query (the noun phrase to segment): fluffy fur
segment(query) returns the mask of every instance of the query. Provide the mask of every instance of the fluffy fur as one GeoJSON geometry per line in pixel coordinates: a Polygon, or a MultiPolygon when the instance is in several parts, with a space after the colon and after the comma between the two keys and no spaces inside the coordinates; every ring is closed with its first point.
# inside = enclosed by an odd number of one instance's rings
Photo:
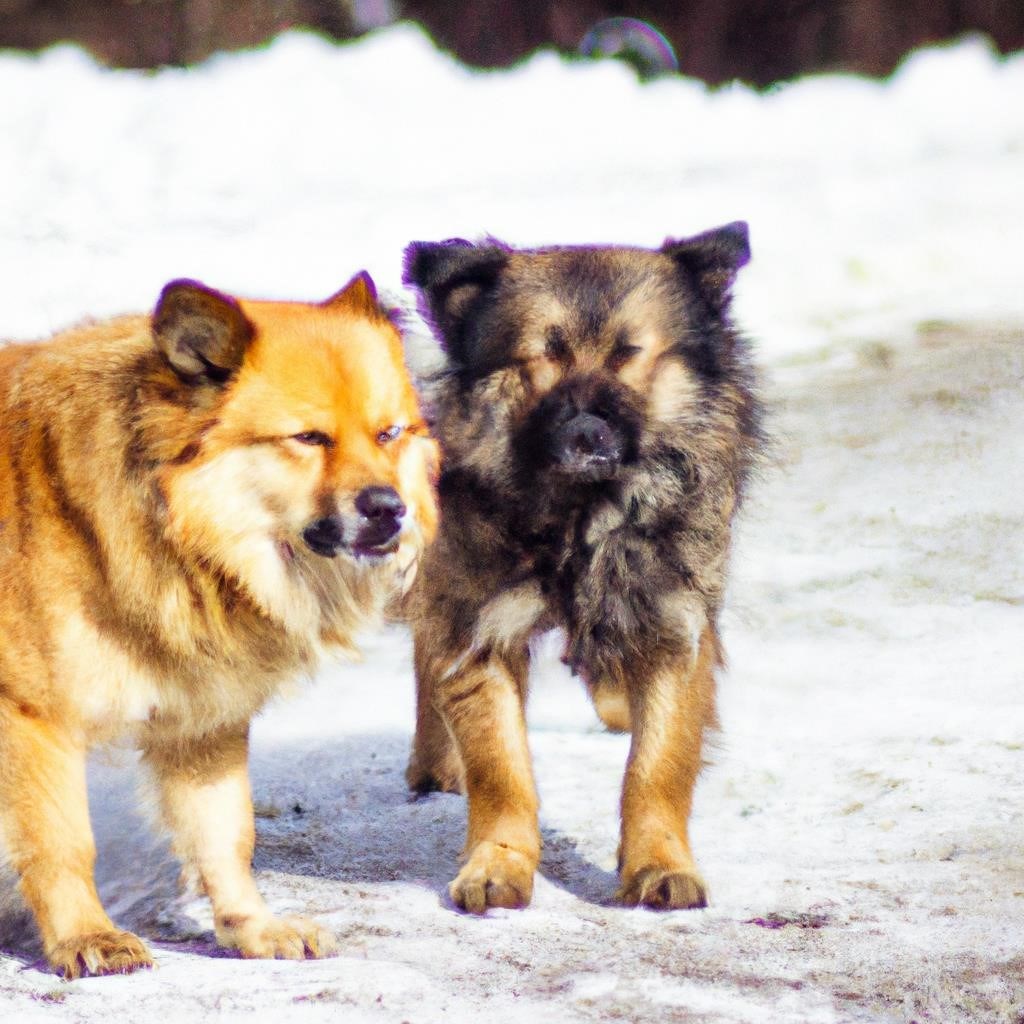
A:
{"type": "Polygon", "coordinates": [[[406,252],[406,281],[416,286],[448,359],[432,394],[444,467],[439,485],[443,529],[427,557],[413,596],[419,720],[407,779],[414,790],[466,790],[470,809],[464,866],[450,887],[454,903],[470,911],[528,903],[540,850],[537,804],[523,723],[531,636],[558,626],[566,632],[565,660],[582,676],[605,723],[634,733],[622,794],[621,900],[653,907],[702,907],[707,892],[690,853],[687,824],[704,731],[714,723],[714,672],[722,657],[717,622],[723,596],[731,523],[761,438],[748,348],[729,320],[730,289],[737,271],[749,258],[746,224],[735,223],[659,249],[580,247],[516,250],[495,241],[415,243],[406,252]]]}
{"type": "Polygon", "coordinates": [[[334,937],[311,920],[272,918],[250,876],[254,834],[247,770],[248,722],[287,678],[312,669],[326,649],[351,650],[355,633],[410,581],[423,546],[435,530],[436,446],[425,434],[397,331],[378,305],[371,280],[364,274],[321,304],[242,301],[185,280],[165,287],[153,316],[130,316],[74,329],[43,343],[0,348],[0,836],[39,927],[47,958],[64,977],[129,971],[152,962],[141,940],[115,928],[98,901],[92,875],[94,851],[85,796],[85,750],[95,743],[126,737],[137,744],[153,774],[185,879],[212,897],[218,941],[250,957],[322,956],[334,949],[334,937]]]}

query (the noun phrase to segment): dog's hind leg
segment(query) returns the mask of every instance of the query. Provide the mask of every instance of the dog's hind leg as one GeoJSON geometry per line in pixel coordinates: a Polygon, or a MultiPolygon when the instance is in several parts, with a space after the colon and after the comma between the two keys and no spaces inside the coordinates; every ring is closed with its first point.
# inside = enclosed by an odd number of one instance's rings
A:
{"type": "Polygon", "coordinates": [[[631,686],[630,697],[633,725],[633,737],[623,785],[620,860],[621,887],[618,896],[622,903],[667,909],[702,907],[707,905],[707,889],[696,868],[689,844],[688,825],[694,785],[701,766],[701,750],[704,730],[714,724],[714,670],[717,659],[717,646],[711,630],[705,630],[691,666],[669,665],[631,686]]]}
{"type": "Polygon", "coordinates": [[[153,964],[145,945],[133,934],[117,929],[105,912],[97,895],[93,875],[95,849],[88,812],[84,747],[32,711],[0,698],[0,826],[7,854],[19,878],[19,888],[39,927],[46,955],[51,966],[67,980],[89,975],[127,973],[153,964]]]}
{"type": "Polygon", "coordinates": [[[423,794],[435,791],[459,793],[464,791],[462,764],[453,737],[435,703],[434,659],[429,653],[431,648],[430,637],[417,635],[415,660],[417,704],[415,732],[410,760],[406,772],[407,783],[414,793],[423,794]]]}
{"type": "Polygon", "coordinates": [[[255,833],[247,766],[248,728],[244,725],[193,741],[181,740],[145,747],[145,758],[155,772],[160,789],[161,808],[172,833],[174,851],[182,862],[184,878],[209,896],[213,907],[216,937],[220,945],[239,950],[245,958],[303,959],[330,956],[338,950],[335,936],[315,922],[301,917],[274,918],[257,888],[251,870],[255,833]]]}

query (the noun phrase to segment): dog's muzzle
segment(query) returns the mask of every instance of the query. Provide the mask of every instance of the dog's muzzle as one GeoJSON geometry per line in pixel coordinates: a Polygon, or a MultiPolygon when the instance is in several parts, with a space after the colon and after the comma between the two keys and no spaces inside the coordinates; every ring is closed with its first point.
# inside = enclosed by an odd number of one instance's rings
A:
{"type": "Polygon", "coordinates": [[[379,557],[392,553],[397,547],[406,507],[396,490],[386,486],[372,486],[364,489],[354,498],[357,517],[327,516],[314,521],[303,530],[302,537],[307,546],[318,555],[331,558],[343,551],[358,557],[379,557]]]}
{"type": "Polygon", "coordinates": [[[360,525],[352,548],[357,555],[379,555],[389,553],[397,548],[397,540],[402,527],[402,519],[406,513],[406,507],[398,493],[393,488],[384,486],[373,486],[365,489],[356,496],[355,503],[356,509],[360,516],[360,525]]]}

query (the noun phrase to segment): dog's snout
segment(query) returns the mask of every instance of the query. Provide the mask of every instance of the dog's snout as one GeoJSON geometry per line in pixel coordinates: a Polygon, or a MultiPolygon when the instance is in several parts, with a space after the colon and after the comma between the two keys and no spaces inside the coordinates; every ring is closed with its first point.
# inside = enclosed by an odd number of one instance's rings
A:
{"type": "Polygon", "coordinates": [[[356,514],[348,513],[325,516],[310,523],[302,532],[302,539],[313,552],[326,557],[332,557],[340,551],[359,557],[382,556],[396,549],[397,539],[402,530],[406,507],[397,491],[387,486],[370,486],[359,492],[353,502],[356,514]]]}
{"type": "Polygon", "coordinates": [[[344,529],[341,519],[336,516],[329,516],[318,519],[306,527],[302,533],[303,540],[312,551],[325,557],[333,557],[343,545],[344,529]]]}
{"type": "Polygon", "coordinates": [[[384,554],[394,549],[394,543],[402,527],[402,518],[406,512],[406,507],[399,494],[393,488],[385,486],[372,486],[366,488],[356,496],[355,506],[362,519],[355,543],[357,553],[365,555],[384,554]]]}
{"type": "Polygon", "coordinates": [[[372,486],[366,488],[359,493],[355,500],[355,506],[360,515],[370,520],[376,520],[388,518],[398,520],[405,514],[406,508],[399,494],[392,487],[384,486],[372,486]]]}
{"type": "Polygon", "coordinates": [[[591,413],[579,412],[557,430],[555,437],[556,458],[564,470],[591,474],[613,469],[621,457],[621,443],[616,433],[606,420],[591,413]]]}

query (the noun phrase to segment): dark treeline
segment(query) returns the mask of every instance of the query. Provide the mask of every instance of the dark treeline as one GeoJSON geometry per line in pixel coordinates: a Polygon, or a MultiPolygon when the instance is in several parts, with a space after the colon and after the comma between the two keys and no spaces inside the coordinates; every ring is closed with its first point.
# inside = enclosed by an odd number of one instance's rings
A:
{"type": "Polygon", "coordinates": [[[588,29],[605,17],[626,16],[647,20],[674,46],[682,72],[714,84],[737,79],[764,86],[805,72],[843,70],[878,76],[888,75],[907,52],[920,45],[955,38],[969,32],[985,33],[1004,54],[1024,47],[1024,3],[1019,0],[673,0],[480,0],[460,4],[449,0],[88,0],[0,0],[0,46],[35,50],[61,40],[75,40],[111,66],[144,67],[193,64],[218,51],[258,45],[289,26],[308,25],[338,40],[355,37],[373,26],[407,17],[421,23],[441,45],[472,66],[506,67],[542,45],[575,52],[588,29]]]}

